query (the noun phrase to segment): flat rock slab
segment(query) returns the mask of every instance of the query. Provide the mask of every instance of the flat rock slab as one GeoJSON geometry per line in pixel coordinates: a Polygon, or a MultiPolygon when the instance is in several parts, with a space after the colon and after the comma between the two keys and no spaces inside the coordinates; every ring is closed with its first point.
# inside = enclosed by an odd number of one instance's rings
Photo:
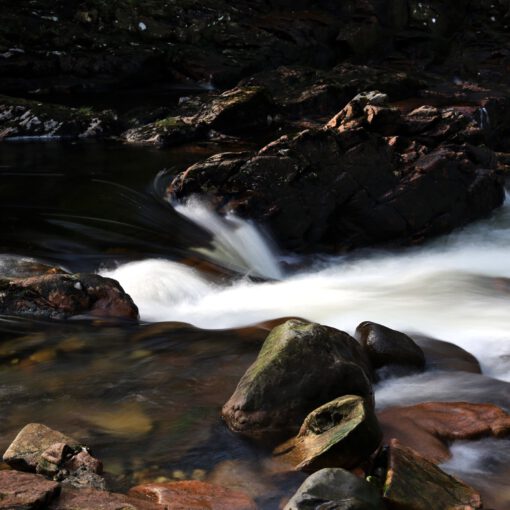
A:
{"type": "Polygon", "coordinates": [[[256,510],[257,506],[250,496],[242,492],[228,489],[220,486],[198,481],[182,481],[180,482],[158,483],[146,484],[134,487],[129,492],[130,495],[145,498],[153,502],[163,506],[166,510],[256,510]]]}
{"type": "Polygon", "coordinates": [[[67,488],[63,490],[59,499],[54,501],[48,508],[48,510],[166,510],[166,508],[156,503],[149,502],[142,499],[127,496],[123,494],[112,493],[100,490],[90,489],[83,489],[79,490],[67,488]]]}
{"type": "Polygon", "coordinates": [[[19,433],[3,455],[3,460],[13,468],[24,471],[35,471],[42,454],[52,446],[58,443],[63,443],[72,448],[81,448],[80,443],[69,437],[42,424],[32,423],[25,426],[19,433]]]}
{"type": "Polygon", "coordinates": [[[0,509],[11,510],[22,510],[45,509],[52,499],[58,495],[60,491],[60,487],[57,482],[49,481],[39,475],[7,470],[2,470],[0,473],[0,509]]]}
{"type": "Polygon", "coordinates": [[[388,468],[383,490],[383,498],[390,509],[407,510],[476,510],[482,508],[481,497],[475,490],[453,477],[447,474],[413,450],[403,446],[396,440],[392,440],[389,449],[388,468]]]}
{"type": "Polygon", "coordinates": [[[288,464],[292,469],[312,472],[325,467],[338,467],[353,468],[372,454],[380,444],[382,435],[371,404],[366,402],[363,398],[356,396],[345,396],[328,403],[315,410],[307,416],[297,436],[278,447],[274,452],[275,457],[284,464],[288,464]]]}
{"type": "Polygon", "coordinates": [[[430,460],[436,463],[445,462],[451,455],[447,444],[454,440],[478,439],[484,437],[502,437],[510,435],[510,415],[497,406],[490,404],[480,404],[461,402],[429,402],[412,406],[387,408],[377,414],[386,439],[395,438],[405,445],[412,448],[430,460]]]}

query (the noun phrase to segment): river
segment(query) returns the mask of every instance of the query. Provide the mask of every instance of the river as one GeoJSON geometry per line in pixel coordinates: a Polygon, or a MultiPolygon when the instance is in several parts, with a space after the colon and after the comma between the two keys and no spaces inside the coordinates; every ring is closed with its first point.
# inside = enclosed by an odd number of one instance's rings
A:
{"type": "MultiPolygon", "coordinates": [[[[258,350],[266,332],[249,325],[286,316],[302,317],[353,333],[358,323],[368,319],[405,332],[446,340],[460,346],[476,356],[486,377],[460,372],[429,371],[419,375],[386,380],[376,387],[376,403],[379,408],[428,400],[494,402],[510,411],[510,336],[510,200],[491,217],[422,246],[397,250],[365,250],[343,257],[317,256],[312,260],[281,253],[258,227],[233,217],[220,219],[202,203],[170,204],[164,196],[164,185],[176,170],[219,149],[208,144],[167,151],[127,147],[119,144],[7,144],[0,158],[0,203],[2,232],[0,268],[4,274],[14,274],[27,256],[76,271],[95,271],[118,280],[139,306],[142,322],[138,326],[85,319],[51,323],[8,317],[0,319],[0,400],[4,414],[0,427],[0,448],[6,447],[16,431],[29,421],[39,421],[87,441],[104,463],[113,486],[122,489],[140,481],[163,477],[174,479],[193,476],[249,489],[265,509],[277,508],[280,498],[303,480],[302,474],[272,476],[268,454],[236,438],[222,427],[218,412],[258,350]],[[224,274],[203,273],[189,264],[196,258],[227,268],[224,274]]],[[[443,467],[481,490],[496,510],[510,509],[510,440],[485,440],[453,445],[453,457],[443,467]]]]}

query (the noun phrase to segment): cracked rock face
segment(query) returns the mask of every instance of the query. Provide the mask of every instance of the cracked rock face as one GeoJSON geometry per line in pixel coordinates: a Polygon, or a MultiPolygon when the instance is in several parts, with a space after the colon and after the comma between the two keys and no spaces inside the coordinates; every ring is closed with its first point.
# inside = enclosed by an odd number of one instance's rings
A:
{"type": "Polygon", "coordinates": [[[242,216],[254,219],[265,225],[284,248],[301,251],[321,249],[340,252],[358,247],[389,243],[415,243],[431,236],[441,234],[486,215],[504,201],[503,184],[495,172],[496,162],[495,153],[483,145],[486,133],[475,117],[452,108],[421,108],[404,115],[386,103],[386,95],[378,93],[367,93],[355,98],[322,129],[309,129],[294,135],[283,136],[254,153],[223,153],[193,165],[174,179],[169,188],[169,193],[180,200],[195,194],[208,196],[220,211],[231,210],[242,216]]]}

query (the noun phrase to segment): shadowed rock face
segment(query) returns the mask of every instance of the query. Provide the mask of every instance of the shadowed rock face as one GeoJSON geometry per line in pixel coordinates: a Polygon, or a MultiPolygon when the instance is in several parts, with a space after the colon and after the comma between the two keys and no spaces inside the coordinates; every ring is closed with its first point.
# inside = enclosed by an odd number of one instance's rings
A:
{"type": "Polygon", "coordinates": [[[130,319],[138,319],[138,308],[115,280],[92,274],[48,274],[26,278],[0,279],[0,314],[13,315],[27,315],[55,319],[63,319],[74,315],[85,314],[101,317],[112,317],[130,319]]]}
{"type": "Polygon", "coordinates": [[[454,109],[420,108],[404,115],[388,104],[385,94],[373,92],[357,96],[322,129],[309,129],[292,136],[283,136],[255,153],[219,154],[192,166],[176,177],[169,187],[170,194],[180,199],[194,194],[208,195],[219,210],[229,210],[264,223],[283,247],[294,250],[322,249],[343,251],[362,246],[391,242],[403,243],[418,242],[428,237],[443,233],[487,214],[503,202],[504,194],[502,183],[495,173],[496,155],[482,144],[486,134],[475,118],[454,109]]]}
{"type": "Polygon", "coordinates": [[[273,453],[278,461],[289,465],[292,469],[312,472],[325,467],[335,467],[354,468],[369,457],[379,446],[382,438],[382,434],[372,407],[370,403],[366,403],[362,397],[345,396],[328,403],[313,411],[306,418],[297,436],[276,448],[273,453]]]}
{"type": "Polygon", "coordinates": [[[408,510],[430,510],[431,508],[445,510],[461,509],[466,510],[474,510],[483,508],[480,496],[476,491],[458,480],[442,471],[435,465],[411,449],[403,446],[396,440],[392,440],[388,452],[388,468],[383,490],[383,497],[389,508],[408,510]]]}
{"type": "Polygon", "coordinates": [[[370,403],[373,398],[372,389],[369,378],[371,373],[368,362],[360,345],[346,333],[317,324],[295,320],[291,320],[271,330],[256,360],[241,379],[234,393],[222,409],[222,416],[231,430],[255,439],[276,441],[297,432],[305,416],[315,408],[339,396],[353,394],[367,398],[370,403]]]}

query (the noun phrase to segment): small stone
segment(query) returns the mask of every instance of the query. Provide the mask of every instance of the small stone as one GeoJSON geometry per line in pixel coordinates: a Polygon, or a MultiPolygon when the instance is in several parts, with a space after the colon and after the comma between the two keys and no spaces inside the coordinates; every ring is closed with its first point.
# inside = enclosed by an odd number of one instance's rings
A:
{"type": "Polygon", "coordinates": [[[284,510],[317,510],[321,509],[342,510],[382,510],[383,506],[378,490],[374,486],[346,470],[338,468],[327,468],[316,472],[307,478],[284,508],[284,510]]]}

